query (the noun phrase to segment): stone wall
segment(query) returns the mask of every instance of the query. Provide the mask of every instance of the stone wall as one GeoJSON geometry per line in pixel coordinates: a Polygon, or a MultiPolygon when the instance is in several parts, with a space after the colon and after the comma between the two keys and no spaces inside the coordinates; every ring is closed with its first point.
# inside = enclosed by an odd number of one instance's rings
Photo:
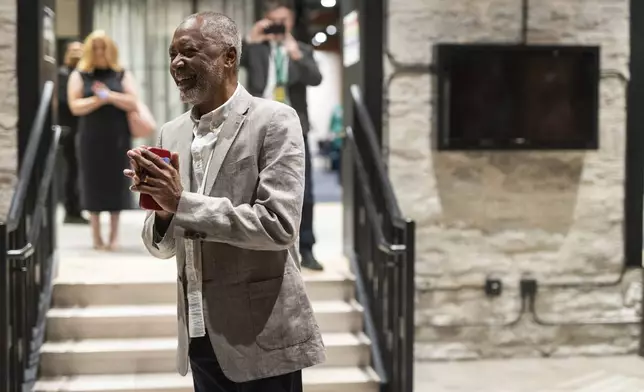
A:
{"type": "MultiPolygon", "coordinates": [[[[547,287],[556,284],[577,284],[618,279],[623,263],[622,239],[625,137],[625,84],[617,76],[601,78],[600,150],[579,152],[438,152],[433,146],[433,93],[430,69],[433,42],[518,42],[521,34],[521,0],[390,0],[388,14],[388,53],[386,57],[386,127],[389,137],[389,168],[403,212],[417,221],[417,276],[416,351],[418,359],[443,359],[518,356],[626,353],[636,350],[639,334],[640,271],[627,272],[621,284],[601,288],[569,287],[547,287]],[[519,280],[523,274],[531,274],[540,283],[534,313],[528,311],[520,318],[519,280]],[[482,284],[489,274],[500,277],[505,287],[501,297],[485,297],[482,284]],[[595,324],[560,326],[543,324],[562,323],[595,324]]],[[[629,48],[628,0],[543,0],[530,2],[529,43],[601,44],[603,70],[628,76],[629,48]]]]}
{"type": "Polygon", "coordinates": [[[7,214],[16,181],[17,143],[18,100],[17,91],[16,60],[16,34],[17,0],[0,0],[0,83],[1,87],[0,92],[0,221],[4,220],[7,214]]]}

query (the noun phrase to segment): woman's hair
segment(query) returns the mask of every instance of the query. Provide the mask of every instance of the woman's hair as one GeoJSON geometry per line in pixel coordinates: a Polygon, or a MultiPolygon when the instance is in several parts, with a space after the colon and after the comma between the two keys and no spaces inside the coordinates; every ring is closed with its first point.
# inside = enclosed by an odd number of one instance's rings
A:
{"type": "Polygon", "coordinates": [[[93,47],[94,43],[101,40],[105,45],[105,57],[109,68],[118,72],[122,71],[122,67],[119,63],[118,54],[118,48],[112,39],[102,30],[96,30],[87,36],[84,42],[83,49],[83,54],[81,59],[78,64],[77,69],[84,72],[92,72],[95,68],[95,63],[93,47]]]}

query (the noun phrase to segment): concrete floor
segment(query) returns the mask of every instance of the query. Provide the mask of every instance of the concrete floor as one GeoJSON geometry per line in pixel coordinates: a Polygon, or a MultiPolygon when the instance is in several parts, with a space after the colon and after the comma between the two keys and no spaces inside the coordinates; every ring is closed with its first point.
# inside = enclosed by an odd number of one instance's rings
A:
{"type": "Polygon", "coordinates": [[[616,357],[549,359],[512,359],[460,362],[428,363],[417,364],[415,368],[415,392],[592,392],[644,392],[644,359],[633,356],[616,357]]]}
{"type": "MultiPolygon", "coordinates": [[[[644,392],[644,360],[637,356],[623,357],[550,359],[510,359],[506,360],[434,363],[418,363],[415,369],[415,392],[644,392]]],[[[176,272],[174,260],[157,260],[148,256],[140,241],[140,232],[144,215],[143,211],[127,211],[122,214],[121,235],[121,249],[114,253],[92,251],[88,226],[60,225],[58,238],[60,257],[58,281],[91,281],[95,279],[120,281],[135,280],[159,280],[174,279],[176,272]]],[[[346,268],[346,262],[342,256],[342,209],[338,203],[318,203],[315,212],[315,231],[319,241],[315,250],[318,258],[332,270],[346,268]]],[[[107,231],[107,216],[104,216],[105,227],[107,231]]]]}

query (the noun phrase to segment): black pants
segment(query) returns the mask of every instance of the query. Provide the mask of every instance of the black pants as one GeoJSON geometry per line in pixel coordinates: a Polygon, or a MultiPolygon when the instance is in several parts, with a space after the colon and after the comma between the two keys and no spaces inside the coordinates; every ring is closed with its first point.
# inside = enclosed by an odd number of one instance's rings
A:
{"type": "Polygon", "coordinates": [[[313,230],[313,218],[314,200],[313,189],[312,166],[312,158],[309,151],[308,139],[307,135],[304,136],[305,156],[305,184],[301,222],[300,229],[300,250],[311,250],[315,242],[315,238],[313,230]]]}
{"type": "Polygon", "coordinates": [[[218,363],[210,342],[208,336],[201,338],[192,339],[190,343],[189,354],[195,392],[302,392],[302,372],[299,371],[279,376],[251,381],[242,383],[236,383],[229,380],[223,373],[218,363]]]}
{"type": "Polygon", "coordinates": [[[63,157],[64,157],[66,169],[65,176],[65,207],[67,215],[74,216],[80,216],[81,212],[79,197],[78,180],[78,163],[76,151],[76,145],[75,141],[77,132],[77,127],[66,127],[66,131],[67,131],[61,141],[63,157]]]}

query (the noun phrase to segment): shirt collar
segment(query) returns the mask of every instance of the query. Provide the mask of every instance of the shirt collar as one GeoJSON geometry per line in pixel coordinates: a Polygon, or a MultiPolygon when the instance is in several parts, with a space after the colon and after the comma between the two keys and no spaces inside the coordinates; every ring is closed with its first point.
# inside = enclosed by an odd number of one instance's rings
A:
{"type": "Polygon", "coordinates": [[[199,117],[198,116],[195,107],[192,108],[190,115],[191,120],[195,126],[193,131],[195,135],[208,133],[213,131],[221,126],[227,118],[231,110],[233,101],[240,91],[240,84],[238,83],[235,91],[231,97],[222,105],[210,112],[199,117]]]}
{"type": "Polygon", "coordinates": [[[283,53],[285,53],[285,49],[286,50],[283,42],[270,41],[269,46],[271,50],[272,55],[273,54],[278,50],[283,53]]]}

